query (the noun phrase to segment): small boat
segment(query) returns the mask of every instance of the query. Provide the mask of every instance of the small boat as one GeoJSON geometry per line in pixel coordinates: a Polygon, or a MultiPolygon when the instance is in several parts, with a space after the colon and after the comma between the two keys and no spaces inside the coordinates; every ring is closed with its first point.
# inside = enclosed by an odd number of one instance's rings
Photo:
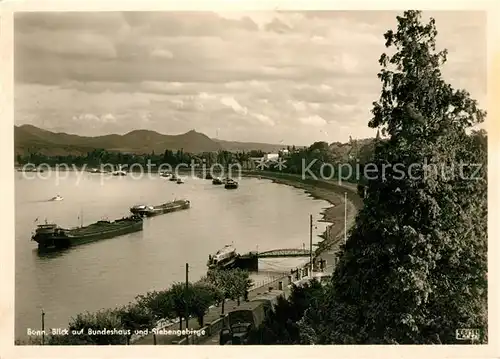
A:
{"type": "Polygon", "coordinates": [[[218,250],[215,254],[209,255],[209,259],[207,265],[209,269],[213,269],[219,267],[224,267],[232,263],[237,256],[236,249],[231,245],[225,245],[222,249],[218,250]]]}
{"type": "Polygon", "coordinates": [[[176,182],[178,184],[182,184],[185,182],[180,178],[178,178],[176,182]]]}
{"type": "Polygon", "coordinates": [[[101,220],[87,226],[83,226],[70,229],[61,228],[56,223],[47,223],[38,225],[35,232],[30,240],[37,242],[39,251],[52,250],[59,250],[82,244],[115,237],[143,230],[143,222],[142,217],[133,214],[133,216],[121,218],[112,222],[105,220],[101,220]]]}
{"type": "Polygon", "coordinates": [[[89,172],[94,174],[103,173],[103,171],[99,169],[95,168],[91,168],[89,172]]]}
{"type": "Polygon", "coordinates": [[[169,181],[177,181],[178,179],[178,178],[174,173],[169,179],[169,181]]]}
{"type": "Polygon", "coordinates": [[[33,173],[38,173],[36,172],[43,173],[44,171],[45,170],[38,168],[28,168],[22,167],[24,168],[18,168],[17,170],[18,172],[33,173]]]}
{"type": "Polygon", "coordinates": [[[59,195],[56,196],[51,198],[49,201],[62,201],[63,199],[64,198],[59,195]]]}
{"type": "Polygon", "coordinates": [[[204,178],[207,180],[212,180],[213,178],[211,174],[210,173],[206,173],[204,178]]]}
{"type": "Polygon", "coordinates": [[[113,176],[126,176],[127,174],[128,173],[122,170],[120,170],[118,171],[113,172],[113,176]]]}
{"type": "Polygon", "coordinates": [[[237,189],[238,187],[238,182],[235,181],[231,179],[227,179],[225,182],[225,186],[224,184],[225,189],[237,189]]]}
{"type": "Polygon", "coordinates": [[[217,185],[222,185],[223,183],[223,181],[219,178],[215,177],[217,178],[213,178],[212,183],[212,184],[217,185]]]}
{"type": "Polygon", "coordinates": [[[172,174],[167,172],[161,172],[160,175],[160,177],[168,178],[172,176],[172,174]]]}
{"type": "Polygon", "coordinates": [[[130,212],[134,214],[139,215],[143,217],[151,217],[162,214],[173,212],[190,208],[190,201],[185,199],[181,200],[176,200],[159,205],[155,206],[141,205],[137,205],[130,208],[130,212]]]}

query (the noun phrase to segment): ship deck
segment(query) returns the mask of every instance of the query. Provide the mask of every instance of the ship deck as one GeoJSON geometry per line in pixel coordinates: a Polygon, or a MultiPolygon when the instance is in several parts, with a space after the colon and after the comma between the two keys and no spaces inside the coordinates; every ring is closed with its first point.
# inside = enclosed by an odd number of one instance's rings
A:
{"type": "Polygon", "coordinates": [[[176,201],[174,202],[170,202],[154,206],[152,207],[155,209],[165,209],[178,207],[186,204],[186,201],[176,201]]]}
{"type": "Polygon", "coordinates": [[[82,235],[91,234],[102,231],[106,231],[115,230],[133,225],[135,223],[130,221],[124,222],[98,223],[94,223],[84,227],[74,228],[68,230],[69,234],[74,235],[82,235]]]}

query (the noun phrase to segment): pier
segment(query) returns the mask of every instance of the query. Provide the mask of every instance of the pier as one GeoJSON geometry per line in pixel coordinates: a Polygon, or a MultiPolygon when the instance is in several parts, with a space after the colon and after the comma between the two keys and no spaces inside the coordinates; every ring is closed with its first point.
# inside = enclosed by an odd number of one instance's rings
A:
{"type": "Polygon", "coordinates": [[[259,259],[272,258],[295,258],[299,257],[310,258],[311,256],[311,250],[301,249],[288,248],[286,249],[277,249],[260,252],[254,251],[243,254],[238,254],[233,258],[225,263],[222,268],[226,269],[237,268],[244,269],[253,272],[259,272],[258,263],[259,259]]]}

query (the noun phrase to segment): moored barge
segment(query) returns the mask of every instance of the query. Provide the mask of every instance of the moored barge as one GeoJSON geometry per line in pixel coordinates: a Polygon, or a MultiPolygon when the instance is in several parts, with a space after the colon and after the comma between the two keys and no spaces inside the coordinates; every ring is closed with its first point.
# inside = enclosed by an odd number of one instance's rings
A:
{"type": "Polygon", "coordinates": [[[159,205],[155,206],[141,205],[137,205],[130,208],[130,212],[136,215],[144,217],[151,217],[162,214],[188,209],[190,208],[190,201],[183,199],[181,200],[176,200],[159,205]]]}
{"type": "Polygon", "coordinates": [[[238,255],[235,248],[231,245],[225,245],[225,246],[212,255],[210,255],[206,266],[210,269],[222,269],[230,267],[233,265],[238,255]]]}
{"type": "Polygon", "coordinates": [[[65,249],[70,247],[100,240],[112,238],[123,235],[136,232],[143,230],[143,222],[142,217],[133,214],[133,216],[121,218],[111,222],[106,220],[101,220],[86,226],[68,229],[62,228],[54,223],[47,223],[38,225],[31,239],[38,243],[38,248],[40,251],[65,249]]]}

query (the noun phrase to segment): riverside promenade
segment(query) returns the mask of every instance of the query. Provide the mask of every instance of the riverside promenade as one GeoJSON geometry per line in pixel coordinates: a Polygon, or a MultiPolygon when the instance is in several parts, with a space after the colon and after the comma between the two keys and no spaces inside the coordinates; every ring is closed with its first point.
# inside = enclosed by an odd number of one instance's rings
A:
{"type": "Polygon", "coordinates": [[[318,247],[315,251],[315,258],[326,260],[327,266],[335,264],[341,247],[344,243],[344,237],[345,229],[344,221],[347,225],[347,229],[351,228],[354,223],[357,212],[363,206],[363,201],[359,196],[357,192],[357,185],[346,181],[315,179],[310,177],[303,177],[299,175],[286,173],[265,171],[244,171],[243,176],[272,180],[276,183],[291,186],[303,190],[311,196],[315,198],[324,200],[330,203],[331,207],[325,209],[322,213],[323,219],[320,221],[330,223],[322,236],[324,240],[318,243],[318,247]],[[347,193],[347,205],[344,209],[344,193],[347,193]],[[347,213],[343,213],[345,209],[347,213]]]}
{"type": "MultiPolygon", "coordinates": [[[[270,288],[278,289],[278,284],[281,280],[285,289],[289,273],[281,275],[275,274],[269,281],[256,287],[253,287],[249,292],[249,301],[270,288]]],[[[156,335],[156,345],[171,345],[183,339],[183,336],[169,335],[156,335]]],[[[210,308],[204,317],[204,325],[208,324],[220,318],[221,312],[221,306],[210,308]]],[[[155,345],[155,339],[152,333],[146,336],[136,340],[130,345],[155,345]]],[[[225,315],[234,308],[235,310],[238,306],[237,301],[227,300],[224,306],[225,315]]],[[[190,318],[188,323],[187,328],[191,330],[197,330],[201,329],[199,324],[197,318],[190,318]]],[[[179,330],[179,323],[176,323],[163,328],[165,330],[179,330]]],[[[183,323],[183,329],[186,328],[184,321],[183,323]]]]}

